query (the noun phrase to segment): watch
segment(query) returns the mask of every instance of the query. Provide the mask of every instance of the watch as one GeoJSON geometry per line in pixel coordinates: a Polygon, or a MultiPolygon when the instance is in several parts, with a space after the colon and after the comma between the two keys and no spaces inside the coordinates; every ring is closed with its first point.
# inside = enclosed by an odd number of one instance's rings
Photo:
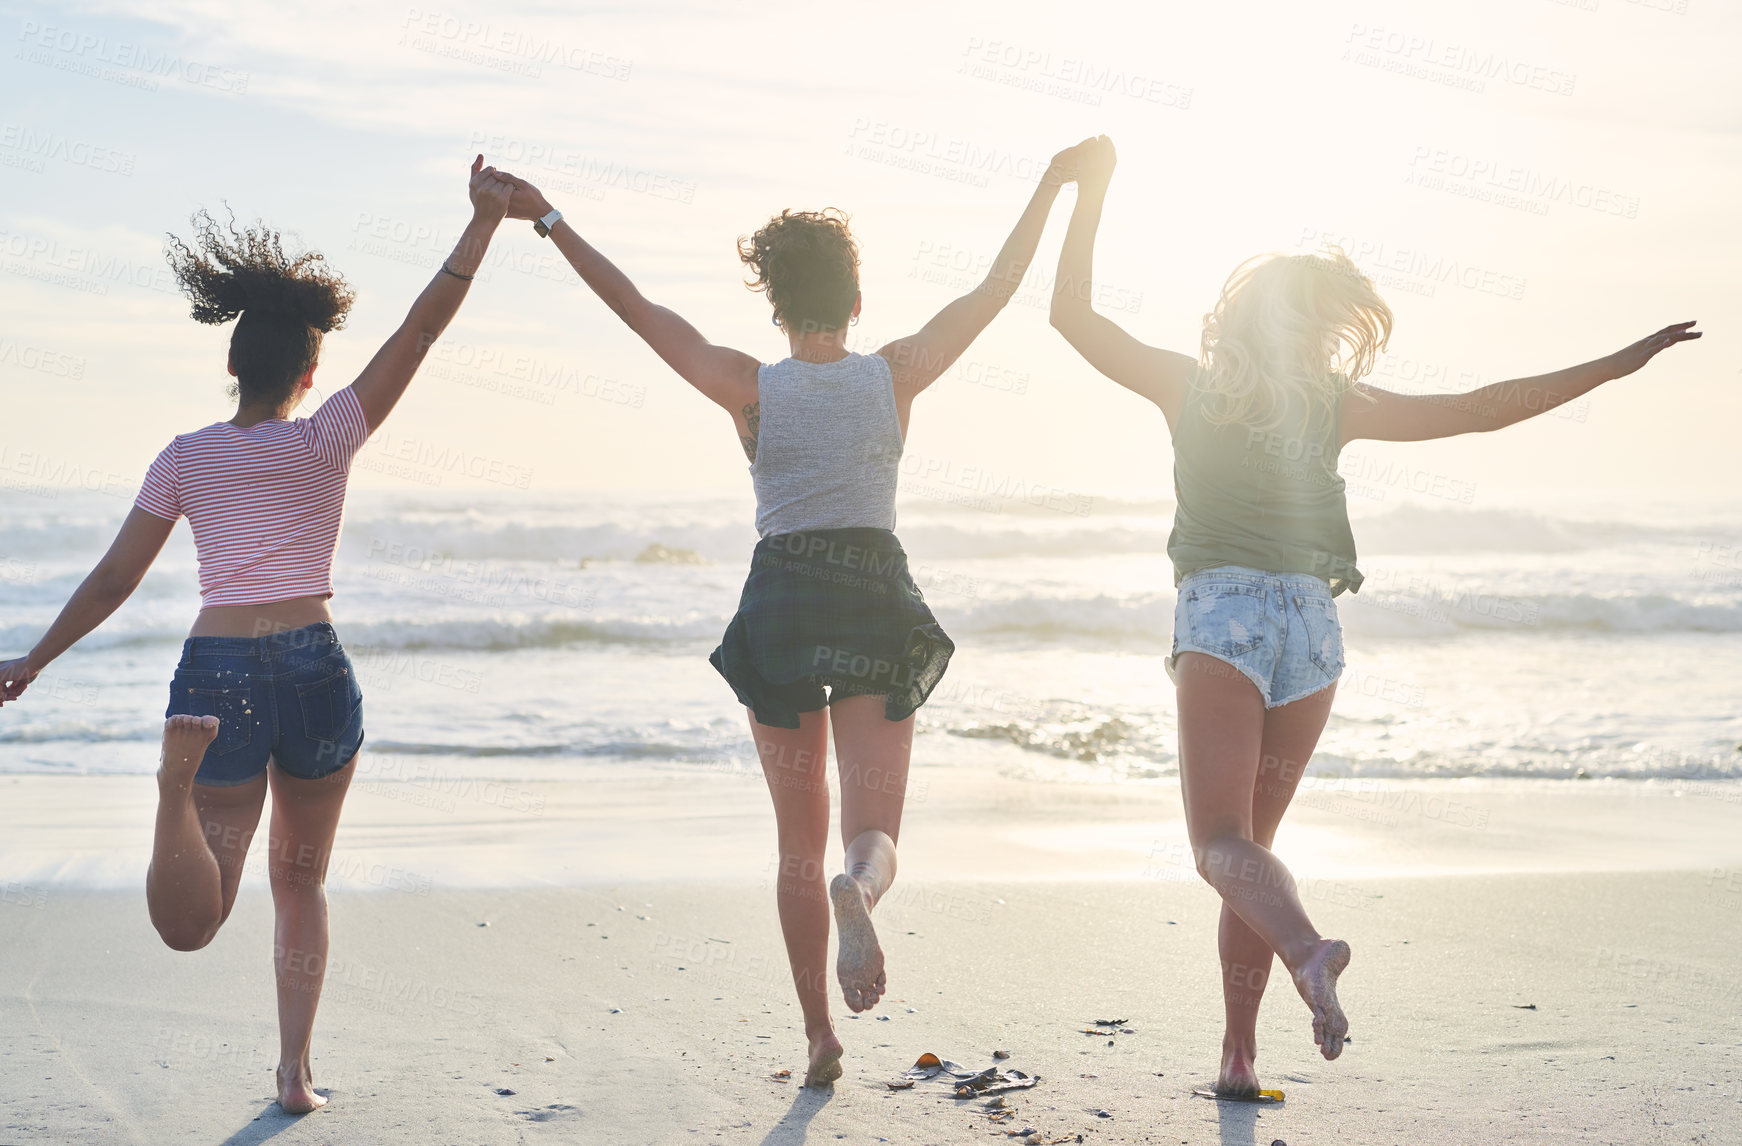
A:
{"type": "Polygon", "coordinates": [[[537,234],[542,237],[549,237],[551,228],[564,217],[559,210],[553,208],[550,212],[541,218],[534,221],[534,228],[537,234]]]}

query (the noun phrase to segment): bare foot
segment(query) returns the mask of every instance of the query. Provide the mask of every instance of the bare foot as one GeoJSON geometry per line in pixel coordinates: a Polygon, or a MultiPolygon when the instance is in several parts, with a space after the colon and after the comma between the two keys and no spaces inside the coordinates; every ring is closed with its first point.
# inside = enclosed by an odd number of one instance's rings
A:
{"type": "Polygon", "coordinates": [[[832,879],[829,891],[839,931],[837,976],[847,1006],[854,1012],[862,1012],[874,1006],[886,989],[884,958],[870,919],[868,896],[859,882],[843,872],[832,879]]]}
{"type": "Polygon", "coordinates": [[[286,1113],[299,1115],[311,1112],[325,1105],[329,1100],[316,1092],[306,1062],[291,1068],[281,1065],[276,1070],[279,1104],[286,1113]]]}
{"type": "Polygon", "coordinates": [[[1317,950],[1292,977],[1299,993],[1312,1010],[1314,1040],[1326,1060],[1334,1060],[1341,1054],[1348,1031],[1348,1023],[1336,995],[1337,979],[1350,962],[1351,952],[1347,943],[1341,940],[1321,940],[1317,950]]]}
{"type": "Polygon", "coordinates": [[[819,1087],[831,1084],[842,1075],[841,1059],[845,1050],[831,1028],[810,1038],[809,1063],[803,1085],[809,1087],[819,1087]]]}
{"type": "Polygon", "coordinates": [[[217,716],[174,715],[165,720],[162,750],[158,775],[160,786],[165,785],[180,789],[190,788],[207,749],[218,733],[220,725],[217,716]]]}
{"type": "Polygon", "coordinates": [[[1216,1094],[1244,1098],[1256,1097],[1260,1087],[1254,1064],[1254,1055],[1244,1050],[1227,1049],[1224,1053],[1219,1076],[1213,1088],[1216,1094]]]}

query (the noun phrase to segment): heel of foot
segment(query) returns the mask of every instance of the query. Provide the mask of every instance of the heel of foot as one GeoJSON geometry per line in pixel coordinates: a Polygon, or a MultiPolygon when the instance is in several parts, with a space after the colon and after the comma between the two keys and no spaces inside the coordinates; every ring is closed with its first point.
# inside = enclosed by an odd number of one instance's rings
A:
{"type": "Polygon", "coordinates": [[[1314,1040],[1326,1060],[1336,1059],[1342,1052],[1348,1029],[1347,1019],[1338,999],[1337,989],[1339,977],[1348,965],[1351,955],[1350,945],[1341,940],[1328,940],[1321,944],[1310,959],[1294,976],[1300,994],[1311,1010],[1314,1040]]]}
{"type": "Polygon", "coordinates": [[[837,978],[846,1004],[854,1012],[864,1011],[875,1005],[885,991],[884,959],[870,916],[864,892],[856,880],[845,874],[838,874],[830,882],[830,897],[834,908],[838,932],[837,978]]]}
{"type": "Polygon", "coordinates": [[[820,1087],[830,1085],[841,1077],[844,1071],[841,1062],[843,1052],[839,1048],[825,1053],[810,1064],[803,1085],[810,1087],[820,1087]]]}
{"type": "Polygon", "coordinates": [[[294,1115],[306,1114],[325,1106],[329,1100],[316,1091],[305,1070],[301,1078],[287,1079],[285,1070],[281,1068],[277,1071],[278,1093],[278,1103],[285,1112],[294,1115]]]}

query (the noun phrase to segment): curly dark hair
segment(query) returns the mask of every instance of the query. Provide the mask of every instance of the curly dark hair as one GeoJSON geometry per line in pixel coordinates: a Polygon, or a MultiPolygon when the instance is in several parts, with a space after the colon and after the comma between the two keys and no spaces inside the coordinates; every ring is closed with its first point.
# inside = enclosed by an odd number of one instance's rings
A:
{"type": "Polygon", "coordinates": [[[783,211],[748,238],[739,238],[740,258],[757,276],[750,289],[766,292],[773,306],[775,319],[785,330],[803,333],[835,330],[846,325],[859,292],[858,251],[845,214],[833,208],[818,212],[783,211]]]}
{"type": "Polygon", "coordinates": [[[233,217],[223,226],[203,209],[191,219],[194,231],[191,245],[171,234],[165,255],[182,290],[189,299],[194,320],[217,326],[241,316],[231,337],[230,360],[238,381],[234,390],[247,403],[281,404],[294,393],[296,381],[317,363],[323,334],[342,327],[356,294],[317,251],[287,257],[279,233],[258,222],[239,229],[233,217]]]}

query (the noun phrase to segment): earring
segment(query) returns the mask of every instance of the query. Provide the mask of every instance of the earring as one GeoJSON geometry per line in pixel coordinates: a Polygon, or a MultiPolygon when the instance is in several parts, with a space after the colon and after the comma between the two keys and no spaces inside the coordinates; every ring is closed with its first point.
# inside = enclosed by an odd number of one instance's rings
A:
{"type": "Polygon", "coordinates": [[[849,326],[856,326],[859,320],[859,315],[855,315],[850,318],[849,326]]]}
{"type": "Polygon", "coordinates": [[[777,327],[780,325],[779,320],[777,316],[771,316],[771,323],[777,327]]]}

